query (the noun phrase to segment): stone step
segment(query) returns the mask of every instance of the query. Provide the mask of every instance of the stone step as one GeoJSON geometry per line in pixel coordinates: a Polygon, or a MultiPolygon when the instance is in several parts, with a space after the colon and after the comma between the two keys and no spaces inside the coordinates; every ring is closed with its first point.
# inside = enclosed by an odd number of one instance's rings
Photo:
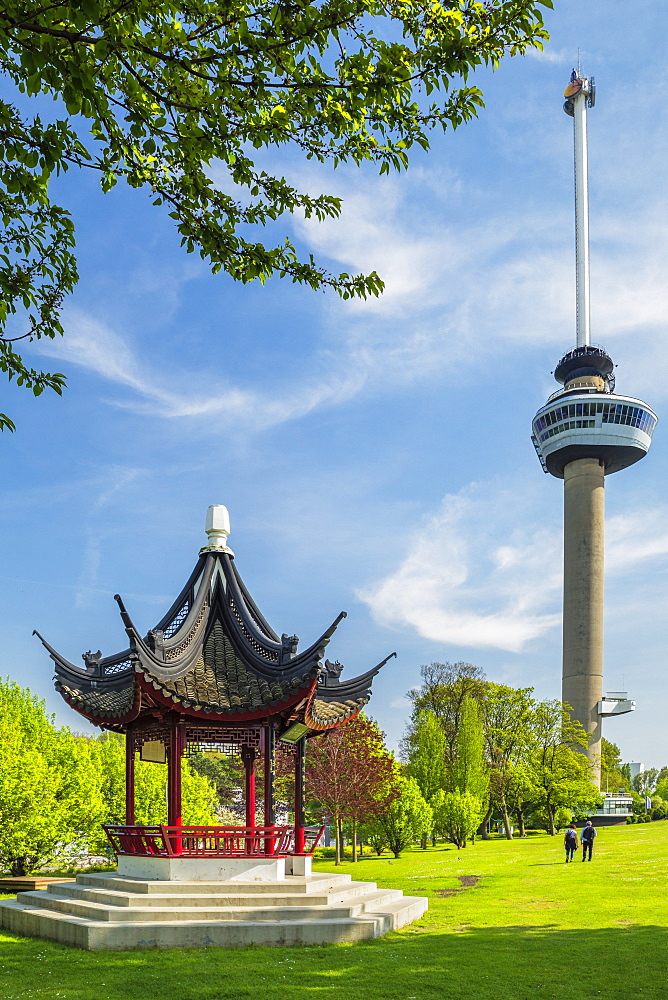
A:
{"type": "Polygon", "coordinates": [[[84,901],[94,902],[121,908],[126,908],[138,905],[145,907],[190,907],[237,906],[302,906],[306,901],[310,905],[330,905],[347,901],[376,890],[376,883],[348,882],[327,892],[291,893],[282,891],[277,883],[273,883],[275,893],[236,893],[234,882],[220,885],[221,892],[189,895],[170,892],[172,883],[161,883],[165,891],[161,893],[134,893],[109,889],[100,889],[90,886],[78,884],[65,885],[60,891],[57,887],[48,890],[50,895],[65,896],[84,901]]]}
{"type": "Polygon", "coordinates": [[[0,901],[0,922],[4,928],[16,934],[40,937],[91,950],[106,950],[216,946],[221,947],[310,945],[368,940],[416,920],[428,908],[425,898],[402,897],[385,905],[381,912],[370,912],[347,918],[319,916],[315,919],[299,920],[290,919],[265,921],[246,920],[212,921],[168,921],[159,923],[91,920],[81,917],[27,905],[18,900],[0,901]]]}
{"type": "Polygon", "coordinates": [[[315,874],[306,876],[288,876],[279,882],[273,881],[255,881],[179,882],[173,881],[165,882],[134,879],[107,873],[96,873],[78,876],[77,884],[134,893],[163,893],[168,885],[170,894],[182,893],[188,895],[217,893],[233,886],[234,892],[240,894],[274,893],[279,885],[281,892],[300,894],[325,891],[351,883],[352,879],[350,875],[315,874]]]}
{"type": "Polygon", "coordinates": [[[45,892],[24,892],[17,895],[17,901],[30,908],[38,907],[92,920],[133,922],[214,921],[255,920],[262,921],[311,920],[324,916],[328,919],[348,918],[360,915],[368,911],[374,912],[402,898],[400,890],[377,890],[353,898],[349,903],[342,905],[313,904],[297,906],[250,905],[198,907],[144,906],[140,902],[128,907],[110,906],[91,901],[81,901],[65,895],[59,896],[45,892]]]}

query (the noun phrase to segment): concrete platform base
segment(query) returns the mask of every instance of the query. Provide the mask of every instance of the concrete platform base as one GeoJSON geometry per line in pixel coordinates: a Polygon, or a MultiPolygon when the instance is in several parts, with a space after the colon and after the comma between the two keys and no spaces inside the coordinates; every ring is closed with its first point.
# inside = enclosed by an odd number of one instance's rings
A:
{"type": "Polygon", "coordinates": [[[369,940],[418,919],[428,908],[424,897],[406,897],[398,890],[379,890],[374,883],[352,882],[350,875],[292,875],[278,881],[184,881],[144,880],[109,874],[80,875],[74,883],[51,884],[45,891],[20,892],[15,900],[0,901],[0,927],[20,935],[41,937],[88,950],[108,950],[187,947],[291,946],[369,940]]]}
{"type": "Polygon", "coordinates": [[[277,881],[285,878],[286,862],[285,857],[257,857],[253,858],[237,857],[226,858],[162,857],[118,855],[118,875],[145,880],[176,881],[182,882],[269,881],[277,881]]]}

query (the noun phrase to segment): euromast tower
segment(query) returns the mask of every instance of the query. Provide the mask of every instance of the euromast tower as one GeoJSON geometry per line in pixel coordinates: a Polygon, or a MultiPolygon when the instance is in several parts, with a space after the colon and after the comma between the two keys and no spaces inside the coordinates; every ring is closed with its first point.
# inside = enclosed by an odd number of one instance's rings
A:
{"type": "Polygon", "coordinates": [[[591,763],[593,782],[600,784],[601,718],[631,711],[636,706],[622,692],[603,697],[604,497],[605,476],[625,468],[642,459],[648,451],[657,416],[645,402],[615,393],[614,364],[606,351],[590,342],[589,231],[587,146],[587,113],[595,104],[595,81],[574,70],[565,93],[564,111],[574,119],[576,271],[576,346],[560,359],[553,374],[560,387],[534,417],[532,439],[545,472],[564,480],[564,574],[562,700],[571,706],[572,714],[592,736],[587,754],[591,763]]]}

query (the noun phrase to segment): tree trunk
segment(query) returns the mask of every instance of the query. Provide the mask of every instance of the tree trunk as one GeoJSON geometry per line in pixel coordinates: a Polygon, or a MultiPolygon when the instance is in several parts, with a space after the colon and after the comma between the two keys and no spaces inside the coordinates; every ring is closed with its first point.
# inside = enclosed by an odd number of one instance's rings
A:
{"type": "Polygon", "coordinates": [[[522,807],[517,807],[516,811],[516,815],[518,824],[520,838],[526,837],[525,820],[524,815],[524,811],[522,807]]]}
{"type": "Polygon", "coordinates": [[[437,843],[436,834],[432,833],[431,837],[432,845],[435,849],[437,843]]]}
{"type": "Polygon", "coordinates": [[[357,821],[354,819],[352,823],[352,858],[353,862],[357,862],[357,821]]]}
{"type": "Polygon", "coordinates": [[[336,816],[335,818],[336,834],[336,852],[335,865],[340,865],[342,858],[342,825],[340,817],[336,816]]]}
{"type": "Polygon", "coordinates": [[[502,813],[503,822],[506,839],[511,840],[513,839],[513,837],[506,803],[505,796],[500,799],[500,805],[502,813]]]}
{"type": "Polygon", "coordinates": [[[479,828],[478,832],[483,840],[490,840],[489,827],[489,823],[493,810],[493,804],[490,802],[485,816],[479,828]]]}
{"type": "Polygon", "coordinates": [[[428,837],[427,833],[423,833],[421,839],[421,849],[425,850],[427,849],[427,845],[428,837]]]}
{"type": "Polygon", "coordinates": [[[550,802],[546,803],[546,808],[548,816],[549,834],[553,837],[556,833],[554,821],[554,808],[550,802]]]}

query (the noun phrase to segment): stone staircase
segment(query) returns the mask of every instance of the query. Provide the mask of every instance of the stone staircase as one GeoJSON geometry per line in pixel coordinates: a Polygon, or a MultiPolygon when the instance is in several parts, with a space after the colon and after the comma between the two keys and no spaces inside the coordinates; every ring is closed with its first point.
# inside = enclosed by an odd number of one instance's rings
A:
{"type": "Polygon", "coordinates": [[[206,882],[143,881],[110,874],[80,875],[75,882],[54,883],[42,891],[19,892],[16,899],[0,901],[0,927],[20,935],[39,937],[90,950],[186,947],[292,946],[361,941],[371,939],[416,920],[426,911],[428,903],[424,897],[405,897],[400,890],[381,890],[373,883],[353,882],[350,875],[317,874],[287,877],[282,881],[206,882]]]}

